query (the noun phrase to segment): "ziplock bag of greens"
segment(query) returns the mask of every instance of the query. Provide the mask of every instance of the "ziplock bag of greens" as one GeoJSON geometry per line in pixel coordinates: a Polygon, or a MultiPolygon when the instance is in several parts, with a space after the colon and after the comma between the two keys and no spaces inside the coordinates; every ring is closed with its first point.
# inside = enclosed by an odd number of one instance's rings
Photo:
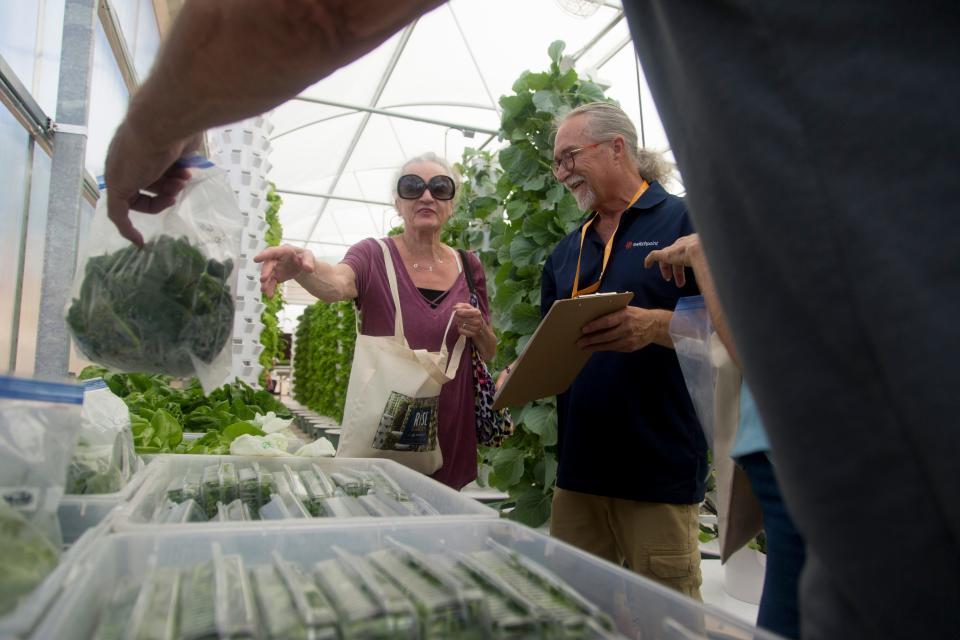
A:
{"type": "Polygon", "coordinates": [[[225,173],[204,159],[189,160],[192,177],[172,207],[155,216],[131,211],[131,219],[146,241],[141,249],[121,237],[107,216],[106,197],[101,197],[88,234],[82,243],[66,319],[79,350],[89,360],[117,371],[164,374],[176,377],[197,376],[207,394],[229,379],[232,355],[229,346],[233,328],[236,273],[243,223],[236,199],[225,173]]]}
{"type": "Polygon", "coordinates": [[[139,460],[136,456],[128,408],[122,399],[113,394],[102,378],[95,378],[82,381],[83,399],[79,439],[68,468],[66,494],[101,494],[118,492],[127,484],[133,474],[139,467],[139,460]]]}
{"type": "Polygon", "coordinates": [[[0,616],[14,609],[20,599],[30,593],[56,566],[62,543],[57,511],[63,493],[67,468],[77,439],[83,395],[81,386],[0,376],[0,517],[0,616]]]}

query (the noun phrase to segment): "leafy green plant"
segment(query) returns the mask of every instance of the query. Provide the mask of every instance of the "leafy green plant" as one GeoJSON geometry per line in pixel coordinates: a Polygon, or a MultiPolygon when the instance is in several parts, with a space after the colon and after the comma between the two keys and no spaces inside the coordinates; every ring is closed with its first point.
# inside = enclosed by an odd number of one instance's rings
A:
{"type": "Polygon", "coordinates": [[[227,280],[233,270],[232,261],[207,260],[201,251],[184,239],[164,235],[149,241],[141,248],[132,245],[114,253],[89,258],[85,266],[85,274],[78,298],[73,300],[67,315],[67,321],[82,352],[93,361],[124,370],[161,372],[171,375],[191,375],[194,371],[194,358],[206,363],[212,362],[229,340],[233,329],[233,298],[227,280]]]}
{"type": "Polygon", "coordinates": [[[300,319],[295,336],[295,353],[293,367],[294,397],[299,402],[320,414],[342,421],[356,336],[356,317],[353,302],[342,302],[331,304],[318,302],[306,309],[300,319]]]}
{"type": "MultiPolygon", "coordinates": [[[[466,178],[460,201],[443,239],[448,243],[478,251],[487,273],[493,323],[498,336],[498,353],[493,369],[500,369],[515,359],[532,335],[540,320],[540,277],[543,264],[557,242],[578,226],[584,215],[566,189],[552,175],[554,119],[581,104],[605,99],[600,86],[582,79],[561,61],[565,44],[559,40],[549,46],[550,67],[546,72],[524,71],[513,85],[514,94],[501,97],[502,117],[499,136],[510,143],[496,155],[467,148],[458,169],[466,178]]],[[[510,518],[539,527],[548,519],[557,469],[557,420],[555,398],[534,402],[514,411],[517,432],[499,449],[480,449],[481,480],[510,494],[501,506],[510,518]]]]}
{"type": "Polygon", "coordinates": [[[137,454],[162,452],[220,454],[229,453],[230,442],[241,434],[265,435],[252,421],[257,414],[265,415],[272,410],[280,418],[292,418],[290,411],[271,394],[262,390],[257,390],[239,380],[221,387],[205,396],[197,378],[191,379],[181,386],[172,386],[170,377],[160,375],[111,373],[102,367],[90,366],[81,371],[80,379],[102,377],[112,392],[124,400],[130,413],[131,425],[137,454]],[[183,440],[184,432],[206,433],[201,438],[191,441],[183,440]]]}
{"type": "MultiPolygon", "coordinates": [[[[287,346],[279,326],[278,315],[283,308],[284,302],[281,290],[278,286],[273,296],[262,295],[261,299],[265,307],[261,317],[262,329],[259,340],[264,347],[259,358],[259,362],[263,368],[260,379],[261,386],[265,386],[267,371],[274,366],[283,355],[287,346]]],[[[282,199],[276,191],[274,183],[270,183],[267,195],[269,204],[265,217],[268,226],[265,235],[266,246],[278,246],[281,242],[283,233],[279,218],[279,210],[282,204],[282,199]]]]}

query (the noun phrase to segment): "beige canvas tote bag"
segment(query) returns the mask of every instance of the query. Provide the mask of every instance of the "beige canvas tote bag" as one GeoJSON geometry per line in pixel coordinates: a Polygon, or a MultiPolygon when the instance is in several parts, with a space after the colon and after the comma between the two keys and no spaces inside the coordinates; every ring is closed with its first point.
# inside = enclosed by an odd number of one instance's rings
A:
{"type": "Polygon", "coordinates": [[[740,390],[742,382],[740,372],[716,333],[711,333],[708,343],[710,360],[716,369],[713,458],[716,472],[717,507],[718,513],[718,538],[722,563],[726,561],[733,553],[755,538],[762,529],[762,512],[745,472],[729,457],[738,431],[740,390]]]}
{"type": "Polygon", "coordinates": [[[438,352],[410,348],[404,336],[401,308],[393,260],[385,243],[378,239],[383,252],[388,280],[396,311],[394,335],[378,337],[358,334],[347,392],[341,436],[336,457],[388,458],[425,474],[431,474],[442,466],[443,460],[438,441],[438,413],[439,395],[443,384],[454,379],[466,342],[465,335],[460,337],[449,355],[445,340],[452,324],[453,314],[449,320],[438,352]]]}

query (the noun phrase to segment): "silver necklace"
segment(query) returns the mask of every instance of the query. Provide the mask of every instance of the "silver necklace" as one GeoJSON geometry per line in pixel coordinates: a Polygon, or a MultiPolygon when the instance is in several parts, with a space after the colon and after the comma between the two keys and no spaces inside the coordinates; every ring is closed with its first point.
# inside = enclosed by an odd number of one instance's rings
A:
{"type": "MultiPolygon", "coordinates": [[[[422,264],[417,262],[411,263],[411,267],[414,271],[423,272],[434,272],[434,264],[422,264]]],[[[443,258],[434,258],[434,262],[439,265],[445,264],[443,258]]],[[[404,245],[406,248],[406,242],[407,241],[403,240],[404,245]]],[[[409,251],[409,248],[406,249],[409,251]]]]}
{"type": "MultiPolygon", "coordinates": [[[[434,272],[434,265],[431,264],[427,265],[422,265],[416,262],[411,264],[413,271],[428,272],[434,272]]],[[[437,259],[434,261],[438,264],[442,264],[445,262],[441,259],[437,259]]]]}

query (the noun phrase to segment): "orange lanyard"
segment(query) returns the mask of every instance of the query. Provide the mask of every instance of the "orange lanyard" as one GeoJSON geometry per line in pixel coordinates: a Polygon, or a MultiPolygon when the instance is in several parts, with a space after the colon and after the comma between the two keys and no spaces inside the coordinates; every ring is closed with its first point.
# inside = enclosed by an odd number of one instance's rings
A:
{"type": "MultiPolygon", "coordinates": [[[[582,289],[578,289],[580,268],[583,248],[585,237],[588,229],[597,216],[596,213],[592,218],[583,225],[581,233],[580,252],[578,256],[577,268],[574,281],[571,298],[575,298],[581,295],[591,294],[597,291],[601,284],[612,250],[614,238],[619,227],[619,222],[605,245],[601,274],[596,283],[582,289]]],[[[634,195],[624,211],[624,213],[632,207],[649,186],[647,182],[643,181],[640,187],[634,195]]]]}

